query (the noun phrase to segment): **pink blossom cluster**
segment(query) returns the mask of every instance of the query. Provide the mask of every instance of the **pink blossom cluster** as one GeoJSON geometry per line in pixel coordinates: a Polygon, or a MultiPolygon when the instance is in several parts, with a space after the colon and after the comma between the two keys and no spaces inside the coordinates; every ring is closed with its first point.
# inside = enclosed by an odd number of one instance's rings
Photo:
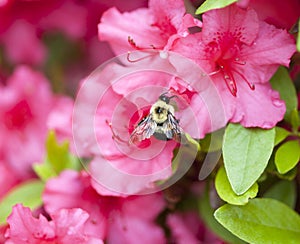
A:
{"type": "Polygon", "coordinates": [[[272,89],[269,80],[280,65],[289,66],[291,56],[295,51],[295,39],[284,29],[280,29],[259,18],[257,11],[249,6],[242,8],[236,4],[204,13],[201,21],[187,12],[183,0],[161,1],[150,0],[147,8],[140,8],[134,11],[121,13],[115,6],[104,12],[98,26],[99,39],[108,42],[121,61],[127,51],[127,61],[140,67],[144,65],[160,71],[164,69],[173,69],[183,76],[160,72],[151,72],[145,68],[139,72],[134,72],[134,68],[113,64],[104,69],[97,75],[93,75],[82,86],[82,95],[78,100],[85,105],[78,108],[78,117],[74,123],[79,135],[77,139],[79,151],[84,154],[94,156],[88,168],[95,179],[109,189],[120,193],[135,194],[143,192],[144,188],[150,188],[154,182],[167,179],[172,175],[172,161],[174,149],[179,147],[172,141],[163,142],[152,138],[142,141],[135,149],[123,147],[122,141],[128,141],[134,127],[148,114],[151,106],[163,92],[168,91],[176,96],[185,105],[178,104],[179,110],[178,115],[182,129],[196,139],[201,139],[207,134],[223,127],[229,122],[241,124],[246,127],[260,127],[266,129],[272,128],[283,119],[286,110],[284,101],[280,99],[278,92],[272,89]],[[87,95],[104,88],[105,94],[97,96],[87,95]],[[166,62],[154,58],[167,53],[166,62]],[[99,107],[87,107],[100,99],[99,107]],[[95,123],[95,129],[91,131],[93,124],[84,122],[89,119],[95,123]],[[133,56],[137,52],[145,55],[137,58],[133,56]],[[113,82],[117,73],[121,77],[117,82],[113,82]],[[203,78],[197,70],[203,70],[203,78]],[[174,53],[182,58],[173,57],[174,53]],[[86,84],[92,80],[93,84],[86,84]],[[128,74],[124,75],[127,68],[128,74]],[[192,114],[187,113],[191,110],[192,114]]]}
{"type": "MultiPolygon", "coordinates": [[[[294,10],[299,6],[296,0],[282,6],[271,1],[241,1],[221,9],[212,10],[203,14],[201,20],[193,14],[198,1],[168,0],[131,1],[63,0],[42,1],[36,0],[7,0],[0,3],[0,167],[0,204],[15,188],[32,179],[38,178],[33,165],[44,161],[46,154],[45,142],[49,131],[54,131],[59,141],[69,140],[71,153],[91,160],[86,170],[63,169],[58,175],[45,181],[40,208],[31,210],[20,202],[14,206],[5,224],[0,226],[0,243],[117,243],[224,243],[205,224],[194,209],[183,211],[172,207],[164,191],[140,194],[158,181],[168,179],[172,174],[172,161],[179,144],[174,141],[160,141],[152,137],[142,142],[136,148],[143,153],[124,153],[120,148],[119,139],[127,138],[142,118],[149,113],[150,108],[162,91],[170,91],[179,98],[181,128],[195,139],[201,139],[207,134],[223,127],[229,122],[240,123],[246,127],[272,128],[284,118],[285,106],[278,93],[272,89],[269,80],[280,65],[289,66],[290,60],[295,51],[295,39],[287,32],[298,17],[294,10]],[[143,55],[174,53],[194,64],[188,67],[168,63],[167,67],[171,67],[189,76],[197,69],[202,70],[206,77],[200,77],[189,84],[179,77],[159,72],[144,71],[124,76],[118,84],[108,82],[112,74],[125,71],[121,64],[106,67],[95,86],[89,87],[95,97],[87,95],[84,100],[88,105],[94,102],[99,86],[108,87],[95,111],[84,107],[74,111],[76,91],[82,89],[92,70],[113,56],[136,52],[143,55]],[[86,127],[77,126],[72,119],[78,113],[83,125],[91,115],[96,129],[91,131],[88,123],[86,127]],[[205,98],[216,95],[220,98],[220,104],[208,108],[205,98]],[[287,18],[282,17],[281,10],[287,6],[291,9],[287,18]],[[104,178],[111,182],[115,188],[110,188],[98,181],[104,178]],[[62,36],[67,45],[63,47],[55,44],[62,36]],[[73,53],[63,52],[66,47],[77,51],[73,61],[73,53]],[[115,169],[124,173],[119,175],[107,167],[107,162],[115,169]],[[132,95],[130,100],[127,95],[139,89],[138,96],[132,95]],[[149,176],[137,181],[132,180],[134,177],[149,176]],[[207,88],[209,83],[215,90],[211,92],[207,88]],[[194,117],[189,117],[191,109],[194,117]],[[98,144],[102,147],[99,153],[98,144]]],[[[187,191],[183,196],[198,195],[191,189],[193,184],[189,182],[187,191]]],[[[128,61],[142,63],[129,54],[128,61]]]]}
{"type": "MultiPolygon", "coordinates": [[[[149,1],[149,8],[121,14],[116,8],[110,9],[104,13],[99,26],[99,39],[109,42],[115,53],[119,54],[129,50],[146,50],[150,48],[173,51],[193,60],[209,74],[223,101],[225,112],[226,122],[238,122],[247,127],[254,127],[271,128],[282,119],[285,111],[284,103],[280,101],[278,93],[272,90],[269,81],[279,65],[289,66],[291,56],[295,51],[295,41],[286,31],[278,28],[259,19],[256,11],[249,7],[244,9],[234,5],[221,9],[208,12],[202,15],[202,23],[197,19],[193,19],[190,15],[185,13],[185,7],[183,1],[149,1]],[[135,26],[130,25],[132,21],[138,21],[135,26]],[[164,11],[166,8],[171,11],[164,11]]],[[[204,114],[199,114],[202,118],[207,116],[204,114]]]]}
{"type": "Polygon", "coordinates": [[[52,129],[57,131],[58,136],[67,137],[71,137],[71,131],[69,127],[71,120],[73,104],[72,99],[64,96],[53,94],[50,87],[50,83],[44,75],[28,66],[19,65],[1,87],[1,108],[0,115],[2,123],[0,128],[1,140],[0,154],[1,166],[6,173],[1,178],[3,185],[1,189],[2,194],[12,186],[6,182],[16,183],[19,181],[34,177],[32,166],[33,162],[41,162],[45,151],[44,143],[48,130],[52,129]]]}

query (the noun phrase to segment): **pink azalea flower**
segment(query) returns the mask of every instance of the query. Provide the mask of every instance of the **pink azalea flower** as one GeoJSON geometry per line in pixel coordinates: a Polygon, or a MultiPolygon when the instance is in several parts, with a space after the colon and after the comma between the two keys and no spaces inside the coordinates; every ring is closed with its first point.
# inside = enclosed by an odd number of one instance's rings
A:
{"type": "MultiPolygon", "coordinates": [[[[76,101],[73,120],[73,129],[77,152],[82,156],[93,158],[89,166],[90,172],[94,179],[110,190],[104,193],[102,188],[96,187],[100,194],[141,194],[150,191],[156,191],[159,187],[155,182],[169,178],[176,171],[172,171],[172,160],[174,156],[173,150],[180,145],[174,140],[164,141],[151,137],[135,144],[130,144],[130,135],[140,120],[149,114],[150,107],[156,102],[161,94],[167,91],[176,94],[174,101],[178,109],[175,115],[180,121],[180,125],[184,131],[196,138],[200,138],[213,129],[210,117],[197,116],[207,110],[206,106],[199,106],[199,102],[204,104],[200,97],[190,99],[187,84],[167,73],[146,71],[136,72],[131,71],[132,67],[127,68],[117,64],[112,64],[105,68],[100,73],[96,72],[83,83],[79,91],[76,101]],[[118,77],[118,82],[112,82],[115,78],[118,77]]],[[[186,167],[193,162],[194,158],[186,162],[186,167]]],[[[157,57],[158,65],[163,66],[158,61],[162,59],[157,57]]],[[[165,69],[174,70],[173,66],[165,69]]],[[[153,68],[153,58],[150,64],[153,68]]],[[[182,60],[180,55],[181,62],[177,65],[182,65],[182,60]]],[[[198,76],[194,77],[198,82],[198,76]]]]}
{"type": "Polygon", "coordinates": [[[1,95],[0,100],[0,118],[2,123],[0,125],[0,137],[5,139],[0,141],[0,159],[5,163],[7,168],[15,174],[18,179],[24,179],[33,176],[33,172],[31,166],[34,163],[42,161],[45,149],[45,140],[49,129],[55,130],[59,138],[72,140],[71,129],[71,117],[73,105],[72,100],[65,97],[57,97],[52,94],[49,82],[41,73],[32,70],[28,67],[20,65],[8,79],[5,85],[0,86],[1,95]],[[56,116],[55,120],[52,116],[56,116]]]}
{"type": "MultiPolygon", "coordinates": [[[[76,99],[77,105],[75,108],[74,127],[75,141],[79,155],[92,156],[94,157],[89,169],[94,178],[104,184],[109,182],[113,185],[105,185],[113,191],[119,192],[119,194],[135,194],[148,187],[154,189],[152,185],[154,181],[165,179],[172,174],[171,163],[173,155],[173,151],[177,143],[173,141],[166,142],[151,138],[144,141],[138,147],[128,144],[130,135],[138,121],[149,112],[151,105],[156,102],[159,96],[162,92],[162,85],[168,83],[168,76],[160,74],[151,74],[151,72],[144,72],[137,75],[130,75],[120,80],[120,85],[114,85],[106,90],[104,95],[93,92],[105,84],[104,82],[94,83],[86,82],[80,92],[80,97],[76,99]],[[130,89],[134,94],[135,87],[139,82],[141,87],[143,84],[154,85],[138,94],[142,99],[139,103],[126,97],[130,89]],[[125,84],[129,84],[129,80],[132,85],[123,90],[125,84]],[[111,181],[112,173],[116,177],[111,181]],[[153,93],[148,93],[150,88],[153,93]],[[97,104],[100,98],[101,102],[97,104]]],[[[111,73],[109,68],[107,73],[100,74],[101,81],[105,80],[105,76],[111,73]]],[[[115,68],[115,72],[121,72],[126,70],[120,66],[115,68]]]]}
{"type": "Polygon", "coordinates": [[[44,45],[38,37],[37,32],[34,26],[22,20],[16,20],[12,25],[4,34],[1,39],[4,46],[5,53],[8,57],[9,61],[15,64],[26,63],[35,65],[39,65],[44,63],[46,55],[46,50],[44,45]],[[20,36],[22,36],[22,41],[20,41],[20,36]]]}
{"type": "Polygon", "coordinates": [[[139,92],[138,96],[145,99],[139,103],[136,101],[126,99],[126,94],[119,95],[111,89],[102,98],[102,102],[99,106],[95,118],[95,131],[99,148],[101,152],[100,157],[95,157],[90,166],[92,175],[99,181],[104,183],[114,174],[115,178],[108,187],[117,192],[128,194],[134,194],[139,192],[144,189],[155,187],[150,184],[156,181],[165,179],[171,175],[171,164],[173,156],[173,151],[177,143],[174,141],[167,142],[158,140],[152,137],[139,143],[138,147],[128,145],[129,137],[135,126],[141,119],[149,113],[150,106],[155,103],[162,90],[156,87],[155,92],[155,85],[167,83],[166,77],[162,75],[153,75],[145,73],[126,77],[120,83],[119,89],[122,89],[122,85],[131,83],[133,94],[135,90],[133,86],[144,80],[141,84],[153,84],[151,96],[149,93],[149,89],[139,92]],[[107,168],[102,164],[110,164],[107,168]],[[107,124],[111,123],[111,128],[107,124]]]}
{"type": "Polygon", "coordinates": [[[84,173],[80,173],[73,171],[64,171],[59,177],[52,179],[47,182],[45,190],[43,194],[43,199],[46,211],[50,214],[64,208],[81,208],[89,213],[90,216],[86,224],[86,233],[91,236],[95,236],[108,241],[108,243],[140,243],[141,240],[146,243],[165,243],[163,231],[154,222],[158,214],[163,208],[165,204],[161,194],[154,194],[142,196],[121,197],[101,196],[93,189],[90,182],[91,178],[84,173]],[[69,187],[60,187],[66,185],[69,187]]]}
{"type": "Polygon", "coordinates": [[[15,173],[21,177],[27,177],[32,175],[31,163],[41,161],[44,151],[44,145],[47,129],[46,124],[47,116],[50,112],[53,101],[52,95],[49,83],[43,75],[30,69],[30,68],[23,66],[16,69],[12,75],[7,81],[7,85],[0,87],[1,92],[0,103],[0,117],[2,122],[0,128],[0,132],[1,138],[6,138],[0,142],[0,154],[3,155],[3,160],[15,173]]]}
{"type": "Polygon", "coordinates": [[[24,207],[20,204],[18,204],[13,207],[13,211],[7,220],[9,227],[6,233],[7,244],[14,243],[30,243],[34,244],[43,243],[72,243],[103,244],[102,240],[89,235],[85,233],[85,228],[89,215],[89,214],[79,208],[71,209],[63,209],[51,214],[51,221],[48,221],[43,215],[39,215],[39,218],[34,218],[29,208],[24,207]]]}
{"type": "Polygon", "coordinates": [[[187,212],[185,213],[177,213],[169,214],[167,218],[167,224],[170,229],[172,238],[172,243],[185,244],[183,243],[195,244],[199,243],[208,244],[220,244],[225,243],[220,240],[209,231],[201,221],[198,216],[197,212],[187,212]]]}
{"type": "Polygon", "coordinates": [[[190,15],[185,13],[185,9],[184,2],[181,0],[164,1],[154,0],[149,0],[149,8],[140,8],[131,12],[120,13],[116,8],[112,8],[105,12],[102,16],[100,24],[98,25],[99,37],[100,41],[108,41],[116,54],[121,54],[130,50],[157,49],[170,49],[174,41],[178,38],[188,35],[188,27],[197,26],[201,25],[200,21],[196,20],[190,15]]]}
{"type": "Polygon", "coordinates": [[[258,126],[264,128],[270,128],[283,118],[285,111],[285,107],[284,102],[279,99],[279,94],[272,90],[268,82],[280,64],[288,66],[291,56],[295,50],[294,40],[289,36],[285,30],[280,30],[264,22],[258,20],[256,12],[250,9],[245,10],[238,8],[235,4],[222,9],[214,10],[208,12],[203,15],[203,31],[178,40],[174,48],[174,50],[196,61],[211,77],[224,103],[226,116],[233,122],[239,122],[247,127],[253,127],[258,126]]]}
{"type": "Polygon", "coordinates": [[[39,25],[42,28],[46,30],[62,30],[64,34],[70,37],[75,39],[84,37],[87,31],[87,24],[86,22],[88,14],[86,8],[71,1],[63,1],[61,5],[56,9],[40,20],[39,25]]]}

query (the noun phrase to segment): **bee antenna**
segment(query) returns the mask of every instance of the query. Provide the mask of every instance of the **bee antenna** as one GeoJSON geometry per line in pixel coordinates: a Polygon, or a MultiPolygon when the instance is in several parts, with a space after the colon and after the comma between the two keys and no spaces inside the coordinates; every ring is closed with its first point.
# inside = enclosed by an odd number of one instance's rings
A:
{"type": "Polygon", "coordinates": [[[169,91],[163,93],[159,96],[162,97],[169,93],[169,91]]]}
{"type": "Polygon", "coordinates": [[[178,98],[178,96],[176,95],[174,95],[168,98],[171,99],[175,97],[178,98]]]}
{"type": "Polygon", "coordinates": [[[173,95],[169,97],[170,96],[166,96],[166,94],[170,93],[168,91],[164,93],[162,93],[159,97],[159,99],[167,103],[169,103],[170,100],[175,97],[179,97],[177,95],[173,95]]]}

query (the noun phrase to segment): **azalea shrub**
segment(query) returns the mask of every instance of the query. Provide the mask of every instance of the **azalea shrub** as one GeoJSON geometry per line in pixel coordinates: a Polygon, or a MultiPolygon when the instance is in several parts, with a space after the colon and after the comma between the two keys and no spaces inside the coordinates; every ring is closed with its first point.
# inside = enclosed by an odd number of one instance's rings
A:
{"type": "Polygon", "coordinates": [[[299,30],[300,4],[298,0],[277,1],[241,0],[223,1],[165,0],[132,1],[64,0],[40,1],[7,0],[0,3],[0,135],[0,243],[129,243],[300,243],[300,197],[299,193],[300,127],[300,34],[299,30]]]}

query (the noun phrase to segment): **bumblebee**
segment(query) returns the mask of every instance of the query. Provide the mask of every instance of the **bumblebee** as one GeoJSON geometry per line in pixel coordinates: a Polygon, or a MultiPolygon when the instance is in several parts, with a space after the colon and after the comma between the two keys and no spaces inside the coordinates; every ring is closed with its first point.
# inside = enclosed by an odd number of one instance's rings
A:
{"type": "Polygon", "coordinates": [[[179,125],[179,121],[175,117],[175,111],[174,107],[170,104],[170,100],[175,96],[168,97],[165,92],[164,94],[160,95],[157,102],[154,103],[151,107],[149,115],[148,115],[141,120],[131,134],[130,139],[130,144],[134,143],[138,141],[143,141],[143,140],[151,137],[152,135],[159,140],[167,141],[172,139],[180,142],[183,134],[183,130],[179,125]]]}

